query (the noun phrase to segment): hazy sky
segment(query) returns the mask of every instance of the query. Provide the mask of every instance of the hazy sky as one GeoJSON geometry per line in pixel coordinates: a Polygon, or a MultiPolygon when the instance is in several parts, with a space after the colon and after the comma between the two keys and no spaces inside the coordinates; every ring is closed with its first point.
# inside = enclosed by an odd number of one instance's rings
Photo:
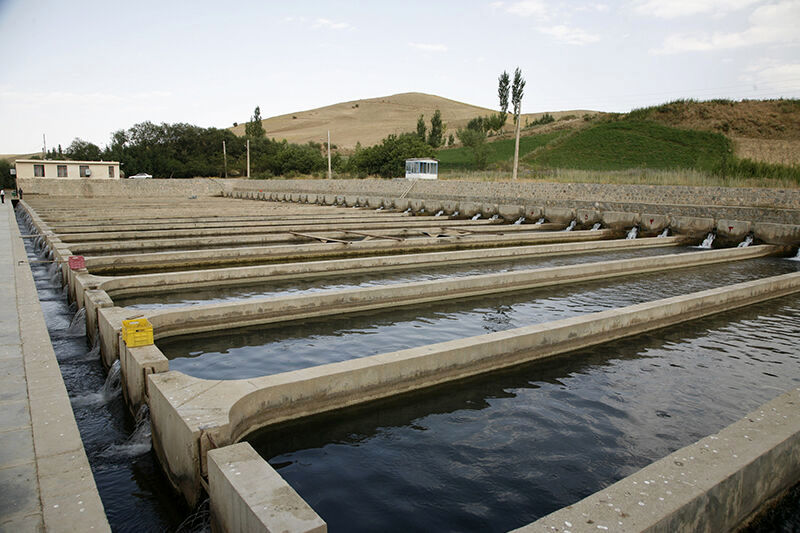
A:
{"type": "Polygon", "coordinates": [[[581,109],[620,111],[677,99],[800,97],[800,0],[777,0],[473,1],[402,0],[390,2],[234,1],[0,0],[0,154],[40,151],[44,132],[49,147],[68,144],[77,136],[104,147],[113,131],[141,122],[187,122],[203,126],[225,127],[247,120],[257,104],[265,117],[346,101],[412,91],[428,93],[496,109],[497,75],[520,65],[527,80],[523,112],[581,109]]]}

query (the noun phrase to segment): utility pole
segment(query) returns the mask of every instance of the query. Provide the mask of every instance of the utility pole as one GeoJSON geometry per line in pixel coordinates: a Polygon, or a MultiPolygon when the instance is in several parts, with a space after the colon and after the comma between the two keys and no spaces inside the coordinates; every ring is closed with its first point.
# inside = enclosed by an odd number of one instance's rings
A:
{"type": "MultiPolygon", "coordinates": [[[[520,139],[520,116],[519,112],[516,116],[515,141],[515,148],[513,165],[513,169],[512,180],[517,180],[518,172],[519,143],[520,139]]],[[[519,108],[521,112],[521,101],[520,103],[519,108]]]]}
{"type": "Polygon", "coordinates": [[[227,168],[227,160],[226,147],[226,143],[224,139],[222,142],[223,149],[224,165],[224,176],[227,180],[228,177],[227,168]]]}
{"type": "Polygon", "coordinates": [[[247,177],[249,180],[250,176],[250,147],[249,138],[246,142],[247,152],[247,177]]]}
{"type": "Polygon", "coordinates": [[[328,149],[327,153],[328,159],[328,179],[332,179],[331,162],[331,148],[330,133],[329,129],[327,133],[328,149]]]}
{"type": "Polygon", "coordinates": [[[46,159],[47,150],[46,147],[46,138],[44,132],[43,135],[43,146],[42,150],[43,150],[42,158],[43,160],[46,159]]]}

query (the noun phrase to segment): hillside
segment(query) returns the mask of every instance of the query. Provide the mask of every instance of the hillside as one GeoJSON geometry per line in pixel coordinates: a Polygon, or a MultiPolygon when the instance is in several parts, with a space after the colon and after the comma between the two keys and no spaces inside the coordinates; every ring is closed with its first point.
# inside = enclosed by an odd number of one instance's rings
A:
{"type": "Polygon", "coordinates": [[[628,118],[639,120],[648,120],[683,129],[689,129],[722,133],[732,140],[736,156],[764,162],[789,165],[800,164],[800,100],[753,100],[733,101],[720,99],[707,101],[680,100],[652,107],[634,110],[628,114],[628,118]]]}
{"type": "MultiPolygon", "coordinates": [[[[451,100],[437,96],[421,93],[403,93],[390,96],[346,102],[320,108],[283,115],[261,120],[268,137],[295,143],[305,143],[309,141],[322,142],[326,140],[327,130],[331,131],[332,143],[346,151],[353,149],[359,141],[364,147],[375,144],[388,135],[414,131],[420,114],[424,114],[427,125],[436,108],[441,111],[443,121],[447,126],[446,134],[453,133],[459,128],[465,126],[470,119],[496,111],[451,100]]],[[[591,111],[576,110],[550,113],[557,118],[570,114],[580,116],[591,111]]],[[[245,124],[229,128],[238,135],[244,135],[245,124]]],[[[542,113],[523,114],[523,123],[526,118],[532,121],[540,117],[542,113]]]]}

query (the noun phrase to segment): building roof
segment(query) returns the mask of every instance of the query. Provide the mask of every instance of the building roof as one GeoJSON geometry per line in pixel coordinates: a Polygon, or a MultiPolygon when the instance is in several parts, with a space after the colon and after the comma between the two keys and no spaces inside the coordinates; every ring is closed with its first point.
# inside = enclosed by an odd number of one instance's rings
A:
{"type": "Polygon", "coordinates": [[[27,159],[17,159],[14,163],[29,163],[40,164],[44,163],[57,164],[92,164],[115,165],[121,164],[117,161],[90,161],[68,160],[49,160],[27,159]]]}

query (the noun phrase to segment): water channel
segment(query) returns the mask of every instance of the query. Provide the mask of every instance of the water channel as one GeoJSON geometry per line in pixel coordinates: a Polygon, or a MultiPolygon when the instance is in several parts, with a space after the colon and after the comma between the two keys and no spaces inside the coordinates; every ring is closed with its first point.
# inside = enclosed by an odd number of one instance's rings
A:
{"type": "Polygon", "coordinates": [[[725,427],[759,405],[800,384],[800,297],[794,296],[686,324],[446,386],[424,394],[413,394],[320,419],[291,424],[252,435],[248,440],[327,522],[331,531],[505,531],[523,525],[586,496],[676,450],[725,427]]]}
{"type": "Polygon", "coordinates": [[[509,272],[537,268],[545,268],[660,255],[697,252],[697,248],[672,246],[587,253],[571,254],[556,256],[523,258],[498,262],[468,263],[406,268],[393,271],[329,277],[318,279],[302,279],[227,286],[204,289],[185,290],[166,293],[140,294],[117,298],[113,298],[116,305],[136,309],[152,309],[237,301],[253,298],[292,295],[329,290],[340,290],[369,287],[397,283],[406,283],[475,275],[509,272]]]}
{"type": "Polygon", "coordinates": [[[272,326],[259,326],[157,340],[157,345],[170,360],[170,368],[196,377],[212,379],[239,379],[276,373],[514,328],[688,293],[798,270],[800,263],[777,258],[761,258],[748,260],[554,287],[351,315],[325,318],[272,326]]]}
{"type": "MultiPolygon", "coordinates": [[[[193,514],[172,489],[163,474],[151,449],[146,417],[138,421],[129,414],[123,402],[118,379],[108,379],[99,358],[99,351],[88,345],[83,320],[73,320],[76,315],[74,306],[69,306],[58,276],[50,264],[32,263],[31,268],[48,331],[71,402],[77,423],[103,505],[113,532],[203,531],[209,525],[203,518],[203,510],[193,514]]],[[[28,258],[32,261],[41,261],[45,257],[37,251],[33,240],[25,239],[28,258]]],[[[25,220],[18,215],[18,226],[27,228],[25,220]]]]}

